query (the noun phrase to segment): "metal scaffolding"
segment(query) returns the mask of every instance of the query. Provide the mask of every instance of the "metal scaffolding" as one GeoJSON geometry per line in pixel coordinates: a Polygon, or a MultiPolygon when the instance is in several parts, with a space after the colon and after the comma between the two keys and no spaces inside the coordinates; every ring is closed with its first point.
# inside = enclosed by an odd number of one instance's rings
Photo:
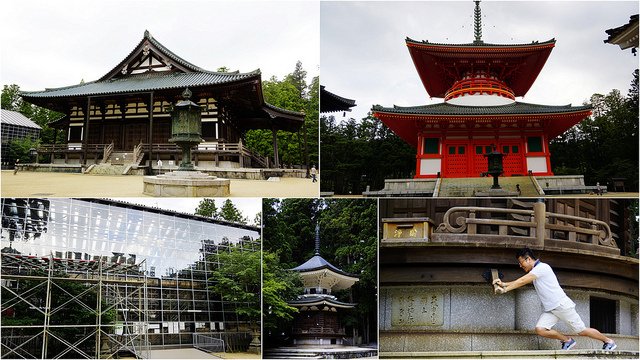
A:
{"type": "Polygon", "coordinates": [[[107,359],[117,357],[120,352],[128,352],[139,358],[149,358],[147,276],[145,260],[138,264],[110,262],[106,256],[98,260],[83,260],[56,258],[52,254],[43,257],[6,253],[2,253],[0,284],[2,291],[1,313],[2,317],[2,333],[1,348],[2,358],[32,358],[49,359],[66,358],[107,359]],[[71,324],[59,318],[71,309],[80,309],[92,315],[95,320],[91,323],[86,319],[81,324],[71,324]],[[32,316],[22,324],[12,321],[17,308],[27,309],[32,316]],[[71,293],[65,285],[72,283],[81,285],[81,292],[71,293]],[[116,311],[115,321],[107,321],[116,311]],[[57,299],[51,298],[55,292],[57,299]]]}

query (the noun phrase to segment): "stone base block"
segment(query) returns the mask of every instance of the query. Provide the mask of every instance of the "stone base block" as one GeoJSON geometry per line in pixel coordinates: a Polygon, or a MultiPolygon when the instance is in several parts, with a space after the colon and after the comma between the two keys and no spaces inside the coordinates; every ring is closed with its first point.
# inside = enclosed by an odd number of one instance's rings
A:
{"type": "MultiPolygon", "coordinates": [[[[560,341],[543,338],[530,331],[506,331],[499,333],[442,332],[392,332],[380,331],[380,352],[385,353],[403,353],[407,357],[411,357],[411,353],[447,352],[464,351],[515,351],[538,350],[556,350],[560,348],[560,341]]],[[[638,337],[614,334],[605,334],[615,340],[620,351],[638,351],[638,337]]],[[[574,350],[599,350],[602,346],[601,342],[582,336],[570,335],[577,340],[574,350]]]]}
{"type": "Polygon", "coordinates": [[[520,195],[517,192],[509,191],[502,189],[489,189],[485,191],[476,192],[475,195],[477,197],[515,197],[520,195]]]}
{"type": "Polygon", "coordinates": [[[214,177],[200,172],[192,171],[176,171],[165,174],[154,176],[144,176],[143,181],[144,187],[142,192],[146,195],[161,197],[226,197],[230,195],[230,180],[214,177]]]}

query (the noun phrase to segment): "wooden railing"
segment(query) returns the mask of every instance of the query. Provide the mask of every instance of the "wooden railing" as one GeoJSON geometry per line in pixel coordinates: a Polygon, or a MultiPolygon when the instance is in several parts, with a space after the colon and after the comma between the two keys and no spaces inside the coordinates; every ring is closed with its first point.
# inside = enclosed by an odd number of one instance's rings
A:
{"type": "Polygon", "coordinates": [[[139,144],[134,147],[133,154],[133,165],[138,166],[139,166],[145,154],[143,149],[144,145],[141,141],[139,144]]]}
{"type": "Polygon", "coordinates": [[[106,163],[113,152],[114,148],[114,142],[111,142],[109,145],[104,148],[103,155],[102,163],[106,163]]]}
{"type": "Polygon", "coordinates": [[[563,240],[577,242],[581,237],[587,239],[589,244],[618,249],[608,224],[599,220],[569,215],[545,212],[543,203],[535,203],[534,210],[520,209],[511,209],[480,207],[452,207],[445,213],[443,221],[436,229],[435,233],[452,233],[472,235],[495,236],[520,236],[535,239],[541,244],[547,239],[554,240],[563,240]],[[504,214],[507,219],[497,219],[492,217],[493,214],[504,214]],[[497,234],[491,228],[498,228],[497,234]],[[560,238],[554,237],[563,234],[560,238]],[[513,231],[514,227],[518,231],[513,231]]]}
{"type": "MultiPolygon", "coordinates": [[[[261,156],[253,152],[243,145],[242,141],[235,143],[230,143],[220,142],[208,144],[199,144],[193,151],[193,153],[212,153],[220,155],[235,155],[243,159],[239,162],[252,161],[260,167],[269,167],[270,163],[269,158],[261,156]]],[[[165,154],[180,154],[181,150],[177,145],[172,143],[150,144],[139,143],[134,150],[134,163],[138,165],[142,159],[144,154],[150,150],[154,153],[165,154]]],[[[84,148],[82,144],[46,144],[38,146],[38,153],[43,154],[53,154],[76,153],[83,152],[84,148]]],[[[106,162],[115,149],[113,141],[111,144],[86,144],[87,152],[93,154],[102,154],[102,162],[106,162]]]]}

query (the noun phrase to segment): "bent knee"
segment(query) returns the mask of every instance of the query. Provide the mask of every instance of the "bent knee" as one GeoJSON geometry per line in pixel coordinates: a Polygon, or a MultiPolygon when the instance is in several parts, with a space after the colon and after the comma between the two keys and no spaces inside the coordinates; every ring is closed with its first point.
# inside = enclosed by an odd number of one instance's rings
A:
{"type": "Polygon", "coordinates": [[[550,329],[547,329],[543,327],[536,327],[535,330],[536,334],[541,335],[545,334],[550,329]]]}

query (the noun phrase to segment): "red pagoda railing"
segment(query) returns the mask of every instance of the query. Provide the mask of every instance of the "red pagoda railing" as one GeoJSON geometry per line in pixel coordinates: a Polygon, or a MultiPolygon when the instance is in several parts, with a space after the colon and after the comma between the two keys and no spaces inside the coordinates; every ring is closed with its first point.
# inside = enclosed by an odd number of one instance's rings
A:
{"type": "Polygon", "coordinates": [[[514,92],[503,82],[497,79],[482,77],[483,78],[471,77],[473,78],[468,78],[457,81],[445,94],[445,101],[467,94],[483,93],[491,95],[496,95],[514,100],[515,100],[514,92]]]}

